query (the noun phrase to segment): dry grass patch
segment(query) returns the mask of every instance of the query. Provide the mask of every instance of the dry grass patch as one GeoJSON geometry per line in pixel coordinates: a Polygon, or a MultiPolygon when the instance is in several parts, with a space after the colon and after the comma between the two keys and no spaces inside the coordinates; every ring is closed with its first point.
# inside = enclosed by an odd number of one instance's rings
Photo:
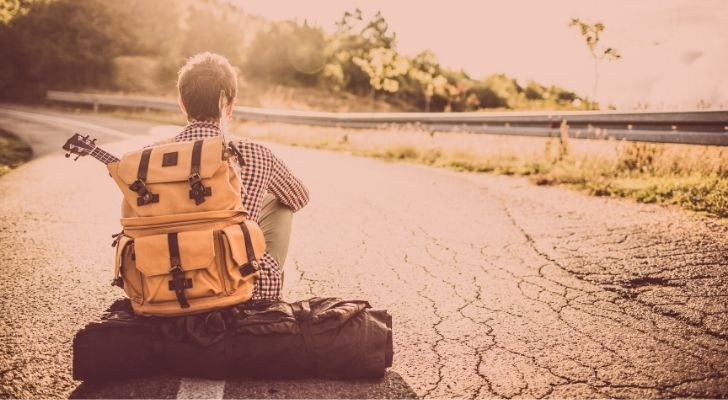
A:
{"type": "MultiPolygon", "coordinates": [[[[488,135],[463,132],[432,132],[416,126],[392,126],[385,129],[346,129],[331,127],[233,121],[231,130],[240,135],[262,140],[310,148],[346,151],[355,155],[373,157],[389,161],[406,161],[463,171],[486,172],[498,174],[527,176],[533,183],[541,185],[562,185],[594,195],[629,198],[645,203],[672,204],[713,217],[728,218],[728,147],[672,144],[658,144],[605,140],[569,139],[565,144],[554,138],[488,135]]],[[[115,116],[137,119],[145,119],[163,123],[181,123],[179,114],[161,112],[119,111],[114,112],[115,116]]]]}
{"type": "Polygon", "coordinates": [[[266,123],[240,123],[233,128],[240,134],[264,140],[312,148],[348,151],[355,155],[368,156],[393,161],[407,161],[464,171],[487,172],[499,174],[528,176],[531,181],[540,185],[564,185],[593,195],[630,198],[643,203],[674,204],[693,211],[720,218],[728,218],[728,148],[713,146],[641,143],[609,140],[604,141],[571,139],[565,144],[554,138],[485,135],[460,132],[435,133],[412,127],[392,127],[386,130],[366,129],[347,129],[266,123]]]}
{"type": "Polygon", "coordinates": [[[27,161],[32,157],[32,149],[24,142],[10,133],[0,130],[0,177],[13,169],[27,161]]]}

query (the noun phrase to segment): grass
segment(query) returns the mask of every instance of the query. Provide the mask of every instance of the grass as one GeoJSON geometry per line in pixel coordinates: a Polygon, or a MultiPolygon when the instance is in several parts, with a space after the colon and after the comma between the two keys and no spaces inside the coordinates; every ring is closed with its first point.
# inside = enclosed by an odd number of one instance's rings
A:
{"type": "Polygon", "coordinates": [[[0,130],[0,177],[27,161],[32,157],[32,150],[27,144],[8,132],[0,130]]]}
{"type": "MultiPolygon", "coordinates": [[[[440,133],[409,126],[380,129],[347,129],[271,123],[235,122],[231,125],[232,132],[257,139],[310,148],[346,151],[354,155],[379,158],[384,160],[413,162],[461,171],[482,172],[504,175],[525,176],[536,185],[560,185],[592,195],[625,198],[644,203],[675,205],[707,216],[728,219],[728,147],[673,144],[656,144],[607,140],[589,140],[489,135],[455,132],[440,133]]],[[[179,114],[153,112],[113,111],[114,116],[138,119],[142,118],[163,123],[180,123],[179,114]]]]}
{"type": "Polygon", "coordinates": [[[275,142],[320,149],[347,151],[355,155],[374,157],[391,161],[407,161],[465,171],[524,176],[536,185],[561,185],[593,195],[626,198],[645,203],[675,205],[711,217],[728,218],[728,148],[709,146],[567,139],[563,142],[556,138],[514,137],[457,133],[435,133],[411,129],[382,131],[374,130],[343,130],[335,128],[288,126],[280,124],[248,124],[237,127],[240,133],[275,142]]]}

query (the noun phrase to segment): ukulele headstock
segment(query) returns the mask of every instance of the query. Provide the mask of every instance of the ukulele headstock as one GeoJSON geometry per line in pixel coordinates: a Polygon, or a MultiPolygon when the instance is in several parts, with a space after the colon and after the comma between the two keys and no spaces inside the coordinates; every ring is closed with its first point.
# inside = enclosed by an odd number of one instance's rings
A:
{"type": "Polygon", "coordinates": [[[96,147],[96,138],[91,139],[89,135],[83,136],[79,133],[75,133],[72,137],[68,139],[62,147],[67,152],[64,157],[68,158],[73,154],[77,155],[74,161],[83,156],[89,155],[96,147]]]}

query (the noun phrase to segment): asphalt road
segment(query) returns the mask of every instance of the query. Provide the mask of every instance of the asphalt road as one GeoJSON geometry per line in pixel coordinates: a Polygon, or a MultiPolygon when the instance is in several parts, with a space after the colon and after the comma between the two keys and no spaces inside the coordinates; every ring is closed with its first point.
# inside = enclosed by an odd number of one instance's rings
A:
{"type": "Polygon", "coordinates": [[[98,315],[121,291],[110,286],[112,251],[109,234],[118,231],[119,193],[100,164],[91,158],[70,162],[58,148],[74,130],[94,135],[105,149],[118,154],[173,132],[150,124],[90,115],[61,115],[55,111],[1,108],[0,126],[30,141],[37,158],[0,179],[0,397],[346,397],[684,397],[728,397],[728,225],[669,208],[587,196],[559,188],[533,186],[519,178],[462,173],[403,163],[389,163],[332,152],[270,145],[307,183],[313,197],[309,206],[296,215],[286,274],[285,297],[291,301],[317,295],[363,298],[394,315],[395,363],[384,380],[348,382],[317,380],[273,381],[246,380],[204,381],[168,376],[96,385],[81,384],[70,379],[71,340],[76,330],[98,315]]]}

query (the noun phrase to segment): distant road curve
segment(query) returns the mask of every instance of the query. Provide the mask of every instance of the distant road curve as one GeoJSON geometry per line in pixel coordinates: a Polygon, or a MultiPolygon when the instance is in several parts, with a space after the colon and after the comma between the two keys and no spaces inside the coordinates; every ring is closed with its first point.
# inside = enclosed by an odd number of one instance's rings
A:
{"type": "MultiPolygon", "coordinates": [[[[663,112],[605,112],[597,111],[491,112],[427,113],[416,112],[382,113],[344,113],[270,109],[236,106],[234,114],[241,119],[325,126],[337,126],[351,128],[375,128],[390,124],[415,124],[437,131],[467,131],[476,133],[548,137],[559,136],[559,124],[566,120],[570,127],[569,136],[574,138],[593,139],[613,138],[618,140],[728,146],[728,110],[710,110],[663,112]]],[[[170,99],[154,97],[47,91],[47,99],[54,102],[106,106],[168,110],[177,110],[177,103],[170,99]]]]}

